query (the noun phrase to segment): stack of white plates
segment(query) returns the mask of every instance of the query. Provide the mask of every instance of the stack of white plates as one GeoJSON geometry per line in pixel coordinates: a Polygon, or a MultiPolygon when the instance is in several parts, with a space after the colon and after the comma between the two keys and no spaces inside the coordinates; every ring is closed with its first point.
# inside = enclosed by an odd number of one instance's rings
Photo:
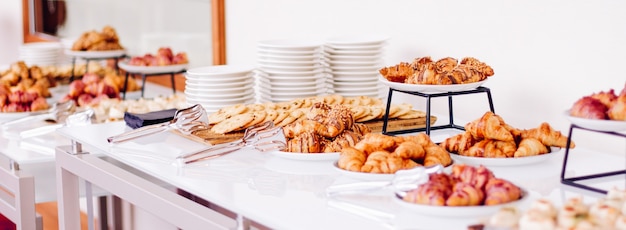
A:
{"type": "Polygon", "coordinates": [[[324,55],[329,66],[332,89],[337,94],[348,97],[357,96],[381,97],[380,95],[386,93],[385,87],[379,84],[378,79],[379,74],[378,70],[384,66],[383,58],[387,37],[374,35],[366,36],[342,36],[327,38],[324,49],[324,55]]]}
{"type": "Polygon", "coordinates": [[[243,66],[219,65],[217,66],[211,66],[194,68],[187,70],[185,74],[186,78],[185,93],[187,104],[191,105],[200,104],[210,113],[214,112],[224,107],[239,104],[247,104],[256,103],[254,85],[253,67],[243,66]]]}
{"type": "Polygon", "coordinates": [[[322,50],[323,42],[316,41],[294,40],[271,40],[259,41],[257,45],[257,60],[258,68],[257,75],[259,101],[264,102],[278,102],[291,100],[297,98],[301,98],[327,94],[326,73],[325,63],[323,60],[322,50]]]}
{"type": "Polygon", "coordinates": [[[62,53],[62,47],[61,43],[55,42],[37,42],[33,43],[25,43],[19,47],[19,59],[25,62],[29,66],[35,65],[40,66],[51,66],[56,65],[62,53]]]}

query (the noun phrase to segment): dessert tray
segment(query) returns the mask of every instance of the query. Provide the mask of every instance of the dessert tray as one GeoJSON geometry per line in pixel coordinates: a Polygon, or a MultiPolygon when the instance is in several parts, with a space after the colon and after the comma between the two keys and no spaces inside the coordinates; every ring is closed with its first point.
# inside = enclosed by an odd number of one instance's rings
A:
{"type": "Polygon", "coordinates": [[[65,54],[70,56],[84,58],[112,58],[119,57],[125,55],[126,51],[127,50],[120,50],[100,51],[83,51],[65,50],[65,54]]]}
{"type": "Polygon", "coordinates": [[[470,90],[475,89],[480,86],[487,82],[487,79],[483,80],[483,81],[471,83],[463,84],[439,85],[410,84],[394,82],[389,81],[381,75],[378,80],[383,84],[393,89],[405,91],[412,91],[426,93],[437,93],[456,92],[470,90]]]}
{"type": "Polygon", "coordinates": [[[120,62],[118,64],[120,68],[132,73],[148,74],[165,73],[175,73],[180,72],[184,70],[188,67],[188,64],[171,65],[161,66],[143,66],[131,65],[127,63],[129,62],[120,62]]]}
{"type": "Polygon", "coordinates": [[[599,131],[609,132],[613,132],[626,131],[626,121],[608,120],[590,119],[571,116],[569,110],[565,110],[564,115],[567,117],[571,123],[584,128],[599,131]]]}

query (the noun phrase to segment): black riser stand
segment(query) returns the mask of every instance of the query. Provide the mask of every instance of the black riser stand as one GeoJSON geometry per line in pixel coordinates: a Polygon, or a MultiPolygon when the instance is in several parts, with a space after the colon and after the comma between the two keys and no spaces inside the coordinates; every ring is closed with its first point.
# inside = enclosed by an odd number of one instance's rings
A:
{"type": "Polygon", "coordinates": [[[569,157],[569,147],[572,141],[572,137],[574,129],[578,129],[596,132],[608,135],[620,136],[626,138],[626,134],[619,133],[615,132],[611,132],[599,131],[585,128],[578,126],[574,124],[571,124],[569,131],[568,139],[566,145],[565,154],[562,167],[561,176],[561,183],[567,185],[599,193],[606,194],[608,191],[580,183],[577,181],[585,181],[589,180],[614,176],[624,174],[622,175],[626,175],[626,169],[622,170],[612,171],[594,174],[582,176],[572,177],[566,178],[565,173],[567,168],[567,164],[569,157]]]}
{"type": "Polygon", "coordinates": [[[382,133],[388,135],[393,135],[418,132],[425,132],[429,136],[431,130],[452,129],[465,130],[463,126],[457,125],[454,123],[453,104],[452,96],[483,93],[487,95],[490,110],[495,113],[490,89],[485,87],[480,86],[477,89],[462,91],[430,94],[413,91],[404,91],[391,88],[389,90],[386,109],[383,119],[382,133]],[[387,132],[387,128],[391,103],[393,94],[395,91],[418,96],[426,98],[426,127],[413,129],[392,131],[387,132]],[[431,127],[431,99],[437,97],[448,97],[449,123],[444,125],[435,126],[431,127]]]}

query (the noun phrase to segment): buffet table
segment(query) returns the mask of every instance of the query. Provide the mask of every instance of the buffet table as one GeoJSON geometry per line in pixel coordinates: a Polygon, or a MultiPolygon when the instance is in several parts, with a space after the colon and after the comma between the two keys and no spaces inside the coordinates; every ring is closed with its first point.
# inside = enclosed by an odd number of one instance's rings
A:
{"type": "MultiPolygon", "coordinates": [[[[405,207],[396,202],[392,192],[384,189],[376,191],[327,197],[325,190],[328,186],[360,181],[335,169],[332,161],[300,161],[282,158],[250,149],[243,149],[228,155],[195,165],[177,166],[174,162],[175,157],[185,152],[201,149],[205,145],[171,132],[167,132],[111,146],[106,138],[130,130],[123,122],[78,127],[66,127],[59,129],[57,133],[72,140],[72,145],[58,147],[56,155],[57,181],[60,221],[61,229],[78,229],[78,180],[83,179],[183,229],[233,228],[246,229],[255,224],[275,229],[462,229],[485,220],[486,216],[433,216],[405,207]],[[174,191],[155,184],[145,179],[146,174],[209,202],[208,207],[199,204],[179,195],[174,191]],[[128,166],[142,173],[131,172],[112,163],[114,161],[128,166]],[[217,212],[209,207],[218,207],[228,212],[217,212]],[[92,152],[81,152],[82,146],[88,147],[92,152]],[[93,153],[99,153],[111,159],[105,159],[93,153]],[[229,217],[228,213],[236,214],[229,217]]],[[[544,161],[526,165],[489,167],[497,176],[511,181],[528,190],[529,197],[518,205],[522,209],[531,202],[541,197],[547,198],[558,204],[573,196],[583,196],[586,201],[592,201],[604,195],[560,184],[560,177],[564,149],[544,161]]],[[[571,149],[567,175],[584,175],[600,170],[623,170],[626,166],[624,157],[595,152],[591,149],[571,149]]],[[[624,187],[625,180],[622,176],[587,182],[603,188],[624,187]]]]}

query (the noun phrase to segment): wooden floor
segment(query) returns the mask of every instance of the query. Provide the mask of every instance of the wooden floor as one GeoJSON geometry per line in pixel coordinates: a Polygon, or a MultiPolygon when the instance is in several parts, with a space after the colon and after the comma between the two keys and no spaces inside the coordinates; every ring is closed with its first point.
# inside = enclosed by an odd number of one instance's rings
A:
{"type": "MultiPolygon", "coordinates": [[[[48,202],[46,203],[40,203],[36,205],[36,211],[42,216],[43,222],[43,230],[58,230],[58,221],[57,202],[48,202]]],[[[87,216],[85,213],[81,213],[81,229],[85,230],[88,229],[87,224],[87,216]]],[[[95,226],[99,226],[96,223],[95,226]]]]}

